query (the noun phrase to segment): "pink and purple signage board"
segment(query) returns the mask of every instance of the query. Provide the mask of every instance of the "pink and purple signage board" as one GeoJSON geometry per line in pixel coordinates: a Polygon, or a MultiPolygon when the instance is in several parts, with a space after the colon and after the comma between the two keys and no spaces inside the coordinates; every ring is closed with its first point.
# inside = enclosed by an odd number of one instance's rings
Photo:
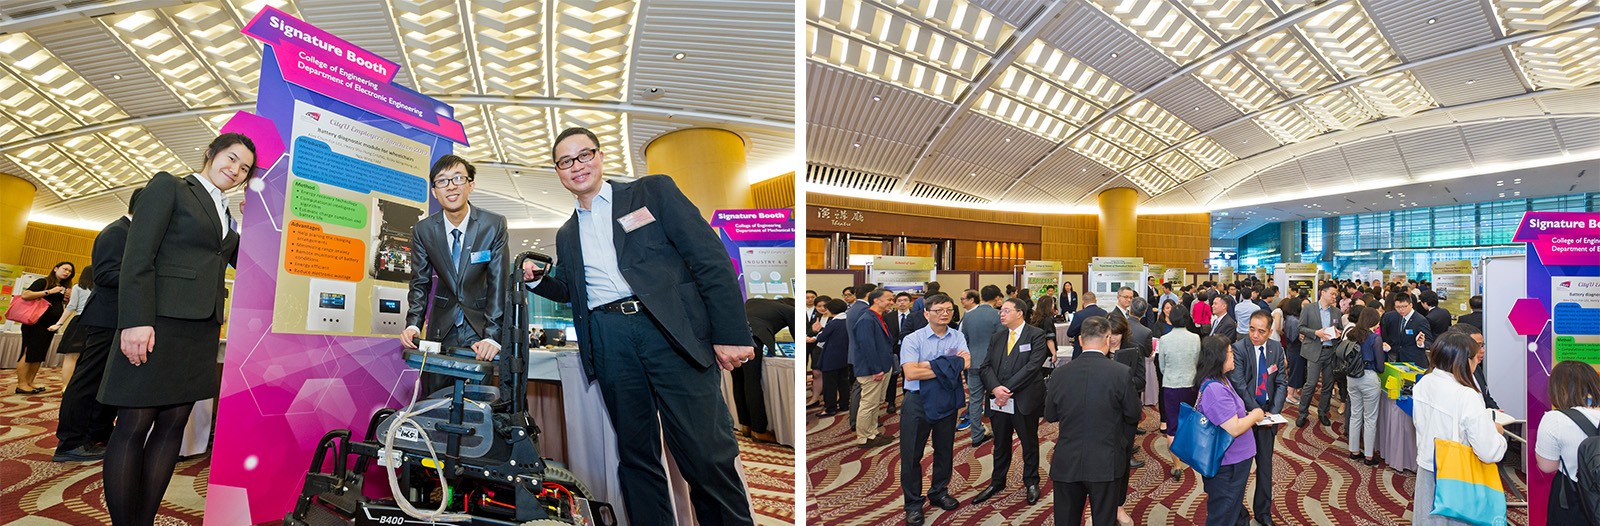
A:
{"type": "Polygon", "coordinates": [[[718,231],[741,281],[741,288],[745,298],[790,298],[795,297],[793,267],[796,225],[792,209],[729,209],[714,211],[710,225],[718,231]]]}
{"type": "MultiPolygon", "coordinates": [[[[286,222],[304,213],[285,214],[291,177],[307,178],[313,166],[301,158],[313,153],[330,159],[329,151],[307,151],[308,142],[296,137],[296,117],[316,119],[303,110],[310,106],[325,119],[329,113],[363,123],[420,150],[430,161],[450,152],[454,143],[464,143],[464,133],[447,105],[390,82],[398,65],[269,7],[249,23],[244,32],[269,44],[264,51],[256,113],[239,115],[223,130],[244,132],[268,150],[289,154],[263,153],[279,162],[262,162],[263,174],[249,186],[243,205],[241,241],[219,405],[205,520],[206,525],[232,526],[281,520],[294,504],[318,439],[330,429],[350,429],[359,441],[373,412],[406,403],[417,373],[403,364],[400,344],[395,337],[291,333],[274,328],[274,310],[296,307],[277,295],[286,222]]],[[[427,199],[427,174],[355,169],[337,175],[346,180],[372,179],[383,193],[427,199]]],[[[365,166],[339,157],[342,166],[365,166]]]]}

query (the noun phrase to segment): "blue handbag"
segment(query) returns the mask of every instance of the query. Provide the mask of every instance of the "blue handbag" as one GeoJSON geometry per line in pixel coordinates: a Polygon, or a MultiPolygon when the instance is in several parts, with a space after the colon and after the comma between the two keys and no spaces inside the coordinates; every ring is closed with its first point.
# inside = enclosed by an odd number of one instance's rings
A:
{"type": "MultiPolygon", "coordinates": [[[[1214,477],[1219,468],[1224,454],[1235,438],[1218,425],[1213,423],[1191,405],[1185,403],[1180,406],[1177,427],[1170,449],[1174,456],[1190,466],[1203,477],[1214,477]]],[[[1200,391],[1203,393],[1206,384],[1202,384],[1200,391]]]]}

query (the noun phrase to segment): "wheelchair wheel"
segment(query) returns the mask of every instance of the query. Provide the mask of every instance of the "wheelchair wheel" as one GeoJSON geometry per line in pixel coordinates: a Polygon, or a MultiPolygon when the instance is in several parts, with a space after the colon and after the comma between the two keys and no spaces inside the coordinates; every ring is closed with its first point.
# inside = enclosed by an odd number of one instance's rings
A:
{"type": "Polygon", "coordinates": [[[584,498],[593,498],[593,494],[585,484],[573,473],[562,464],[554,461],[546,460],[544,476],[547,482],[555,482],[563,485],[578,496],[584,498]]]}

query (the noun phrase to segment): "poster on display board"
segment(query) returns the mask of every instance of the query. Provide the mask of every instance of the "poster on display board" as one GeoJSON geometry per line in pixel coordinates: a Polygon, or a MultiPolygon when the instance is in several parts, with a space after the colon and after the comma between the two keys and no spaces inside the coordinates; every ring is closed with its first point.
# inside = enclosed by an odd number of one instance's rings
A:
{"type": "Polygon", "coordinates": [[[1030,260],[1025,262],[1023,272],[1023,287],[1029,290],[1034,297],[1038,297],[1046,287],[1052,287],[1058,294],[1062,286],[1062,263],[1058,261],[1040,261],[1030,260]]]}
{"type": "Polygon", "coordinates": [[[1268,267],[1262,266],[1257,266],[1254,270],[1255,275],[1258,280],[1264,284],[1267,280],[1270,270],[1268,267]]]}
{"type": "Polygon", "coordinates": [[[1470,312],[1468,301],[1476,289],[1474,268],[1471,261],[1467,260],[1434,261],[1431,266],[1431,276],[1432,288],[1439,297],[1438,306],[1457,316],[1470,312]]]}
{"type": "Polygon", "coordinates": [[[885,256],[880,255],[874,257],[868,272],[868,280],[882,288],[895,292],[906,292],[916,295],[922,294],[927,282],[936,280],[936,263],[933,257],[885,256]]]}
{"type": "Polygon", "coordinates": [[[727,209],[714,211],[710,225],[717,230],[741,283],[741,290],[745,299],[760,298],[773,299],[794,297],[795,222],[793,209],[727,209]]]}
{"type": "Polygon", "coordinates": [[[1136,291],[1144,286],[1145,267],[1142,257],[1094,257],[1090,263],[1088,275],[1088,288],[1096,294],[1096,304],[1109,311],[1117,305],[1116,293],[1125,285],[1136,291]]]}
{"type": "Polygon", "coordinates": [[[305,474],[305,466],[322,435],[332,429],[364,429],[376,408],[403,406],[409,399],[418,372],[405,366],[396,334],[405,324],[407,274],[410,269],[408,228],[428,207],[428,166],[466,138],[450,106],[392,82],[400,66],[279,10],[267,6],[244,26],[243,33],[264,43],[255,114],[240,112],[222,130],[243,132],[257,143],[259,172],[244,196],[240,247],[216,426],[205,524],[214,525],[249,524],[280,520],[293,507],[305,474]]]}
{"type": "Polygon", "coordinates": [[[1187,284],[1187,272],[1186,268],[1167,268],[1162,277],[1162,283],[1173,283],[1173,287],[1175,291],[1187,284]]]}
{"type": "MultiPolygon", "coordinates": [[[[1600,212],[1526,212],[1519,224],[1512,241],[1527,243],[1525,294],[1511,308],[1508,318],[1516,333],[1526,339],[1527,371],[1528,466],[1535,463],[1533,456],[1538,447],[1538,430],[1544,415],[1551,407],[1548,390],[1550,371],[1560,360],[1574,360],[1600,366],[1600,234],[1600,212]]],[[[1551,476],[1539,470],[1529,470],[1529,502],[1546,502],[1551,488],[1551,476]]],[[[1545,506],[1529,506],[1530,524],[1542,524],[1547,520],[1545,506]]],[[[1488,289],[1500,290],[1498,284],[1488,289]]]]}
{"type": "Polygon", "coordinates": [[[1403,272],[1391,271],[1385,271],[1386,283],[1392,283],[1403,284],[1407,282],[1408,280],[1407,274],[1403,272]]]}
{"type": "Polygon", "coordinates": [[[1282,272],[1276,278],[1283,296],[1287,296],[1287,290],[1297,290],[1301,292],[1301,297],[1314,298],[1320,269],[1317,263],[1288,263],[1280,264],[1282,272]]]}
{"type": "Polygon", "coordinates": [[[1233,283],[1235,279],[1235,269],[1229,265],[1219,268],[1218,281],[1223,284],[1233,283]]]}

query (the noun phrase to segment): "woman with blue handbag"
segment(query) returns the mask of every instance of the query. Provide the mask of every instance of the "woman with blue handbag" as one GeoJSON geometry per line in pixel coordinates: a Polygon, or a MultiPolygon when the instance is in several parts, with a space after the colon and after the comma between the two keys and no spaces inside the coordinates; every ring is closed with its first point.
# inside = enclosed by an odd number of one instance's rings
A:
{"type": "Polygon", "coordinates": [[[1220,465],[1214,475],[1209,477],[1202,476],[1204,489],[1207,495],[1205,525],[1210,526],[1231,526],[1240,523],[1244,513],[1243,500],[1256,448],[1252,427],[1264,418],[1264,412],[1258,408],[1247,412],[1243,401],[1230,385],[1226,374],[1234,368],[1233,355],[1228,340],[1219,336],[1208,336],[1202,341],[1196,375],[1202,382],[1195,409],[1212,425],[1216,425],[1234,438],[1221,455],[1220,465]]]}

